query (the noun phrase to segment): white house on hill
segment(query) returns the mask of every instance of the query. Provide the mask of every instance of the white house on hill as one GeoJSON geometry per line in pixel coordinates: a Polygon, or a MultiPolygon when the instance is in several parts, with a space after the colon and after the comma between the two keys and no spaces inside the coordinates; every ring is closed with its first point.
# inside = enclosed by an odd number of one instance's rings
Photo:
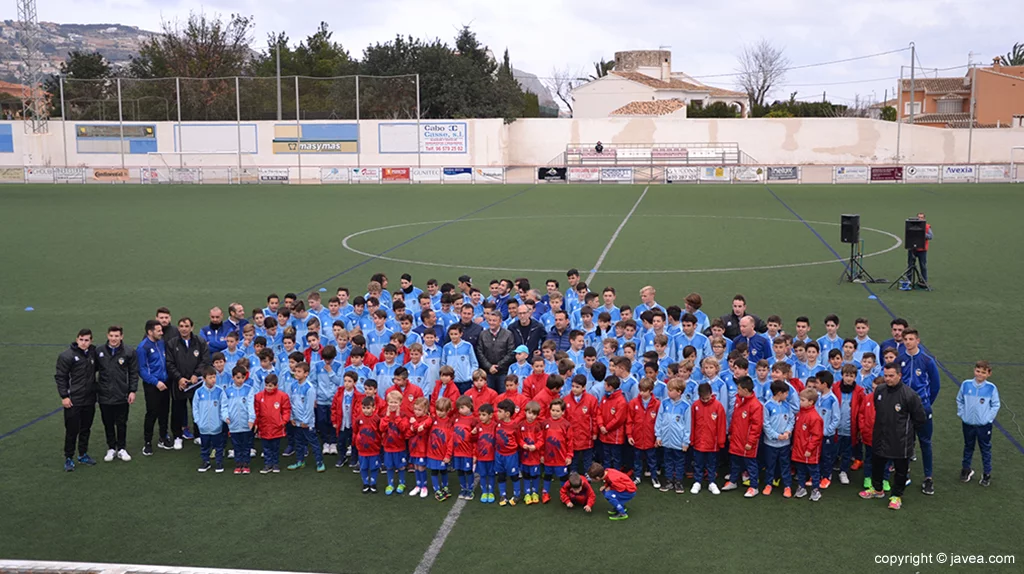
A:
{"type": "Polygon", "coordinates": [[[671,52],[662,50],[616,52],[614,70],[603,77],[578,87],[572,91],[574,118],[598,118],[632,116],[686,117],[687,104],[694,103],[706,106],[720,101],[736,108],[742,117],[747,117],[749,106],[748,96],[744,93],[705,85],[684,73],[671,71],[671,52]]]}

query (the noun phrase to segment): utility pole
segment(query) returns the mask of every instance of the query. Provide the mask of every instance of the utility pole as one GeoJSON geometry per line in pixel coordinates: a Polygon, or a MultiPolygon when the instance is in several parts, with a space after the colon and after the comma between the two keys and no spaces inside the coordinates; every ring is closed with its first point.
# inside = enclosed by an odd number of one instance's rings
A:
{"type": "MultiPolygon", "coordinates": [[[[910,88],[910,105],[909,122],[912,126],[914,123],[916,98],[915,85],[915,67],[916,49],[915,45],[912,41],[910,44],[911,50],[910,88]]],[[[922,106],[922,112],[923,110],[923,104],[922,106]]]]}
{"type": "Polygon", "coordinates": [[[972,65],[969,71],[971,79],[971,93],[969,107],[969,133],[967,157],[967,162],[971,163],[972,154],[973,132],[975,112],[976,76],[976,68],[972,65]]]}

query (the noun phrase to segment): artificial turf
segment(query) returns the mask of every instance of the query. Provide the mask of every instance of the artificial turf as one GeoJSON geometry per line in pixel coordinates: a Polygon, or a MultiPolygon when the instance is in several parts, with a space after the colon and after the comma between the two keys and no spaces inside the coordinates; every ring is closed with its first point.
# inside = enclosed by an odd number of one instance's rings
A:
{"type": "MultiPolygon", "coordinates": [[[[52,374],[55,357],[81,327],[92,327],[100,343],[109,324],[123,324],[133,346],[158,305],[202,323],[211,305],[264,305],[266,293],[347,287],[361,294],[371,274],[384,271],[394,283],[406,271],[422,286],[431,277],[450,282],[465,271],[481,286],[492,278],[527,276],[538,286],[576,266],[586,278],[645,186],[83,186],[11,185],[0,187],[0,389],[0,494],[0,557],[342,572],[406,572],[414,570],[453,503],[361,495],[355,474],[330,467],[325,476],[306,470],[269,476],[198,475],[198,447],[141,457],[143,400],[133,407],[129,427],[130,463],[104,463],[66,475],[61,469],[63,428],[52,374]]],[[[788,329],[798,314],[811,316],[814,336],[823,334],[822,317],[836,312],[848,336],[856,316],[869,317],[876,342],[888,338],[889,311],[910,321],[945,368],[935,414],[935,497],[920,494],[921,462],[911,465],[914,480],[899,514],[857,498],[855,486],[834,485],[819,504],[773,497],[745,500],[737,493],[691,496],[656,492],[645,482],[625,524],[606,521],[602,499],[592,517],[557,506],[505,508],[469,502],[438,556],[434,572],[551,569],[592,572],[697,568],[704,572],[878,570],[875,554],[1014,554],[1020,547],[1024,505],[1016,495],[1024,465],[1023,436],[1012,414],[1024,400],[1019,381],[1024,369],[1016,343],[1024,267],[1015,255],[1024,235],[1017,221],[1024,206],[1020,185],[946,185],[799,186],[749,185],[651,186],[605,256],[591,287],[616,286],[620,304],[637,304],[639,287],[655,285],[660,304],[679,304],[689,291],[702,293],[709,316],[727,313],[733,294],[744,293],[754,314],[781,314],[788,329]],[[924,210],[935,231],[929,270],[934,290],[908,292],[836,282],[842,268],[824,241],[844,257],[848,248],[839,242],[839,214],[860,213],[862,225],[902,237],[903,219],[924,210]],[[958,483],[962,438],[953,397],[977,359],[993,360],[1003,405],[993,443],[995,470],[991,488],[958,483]]],[[[907,264],[901,247],[863,260],[872,275],[894,280],[907,264]]],[[[892,236],[864,229],[867,253],[882,251],[898,244],[892,236]]],[[[92,440],[94,458],[104,454],[102,425],[97,414],[92,440]]],[[[985,572],[1020,571],[1021,555],[1014,566],[983,566],[985,572]]],[[[921,565],[920,572],[939,571],[939,565],[921,565]]]]}

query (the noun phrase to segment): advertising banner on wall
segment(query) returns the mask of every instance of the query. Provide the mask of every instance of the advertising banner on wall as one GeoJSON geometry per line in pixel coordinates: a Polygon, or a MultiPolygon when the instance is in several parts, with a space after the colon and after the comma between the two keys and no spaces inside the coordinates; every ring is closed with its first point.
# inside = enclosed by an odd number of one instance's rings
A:
{"type": "Polygon", "coordinates": [[[504,168],[500,167],[483,167],[474,169],[474,181],[481,183],[504,183],[504,168]]]}
{"type": "Polygon", "coordinates": [[[799,168],[795,166],[781,166],[777,167],[767,167],[767,180],[772,181],[790,181],[799,179],[799,168]]]}
{"type": "Polygon", "coordinates": [[[289,123],[274,125],[274,138],[272,144],[272,150],[274,154],[325,154],[358,153],[358,137],[359,129],[357,123],[289,123]]]}
{"type": "Polygon", "coordinates": [[[332,184],[337,183],[349,183],[349,171],[347,168],[329,167],[321,167],[320,172],[320,177],[321,183],[328,183],[332,184]]]}
{"type": "Polygon", "coordinates": [[[467,122],[456,122],[434,121],[417,123],[411,122],[381,122],[378,126],[378,140],[379,152],[385,154],[401,153],[406,154],[424,153],[439,154],[467,154],[467,122]]]}
{"type": "Polygon", "coordinates": [[[1010,179],[1011,174],[1010,165],[980,165],[978,168],[978,177],[979,181],[1006,181],[1010,179]]]}
{"type": "Polygon", "coordinates": [[[697,182],[699,179],[701,167],[666,167],[666,183],[690,183],[697,182]]]}
{"type": "Polygon", "coordinates": [[[0,168],[0,183],[6,183],[25,182],[25,169],[20,167],[15,168],[0,168]]]}
{"type": "Polygon", "coordinates": [[[909,181],[916,180],[937,180],[939,176],[939,166],[918,165],[913,166],[908,166],[904,168],[904,178],[909,181]]]}
{"type": "Polygon", "coordinates": [[[601,182],[616,182],[627,183],[633,181],[633,168],[601,168],[600,176],[601,182]]]}
{"type": "Polygon", "coordinates": [[[381,176],[381,180],[387,182],[410,182],[410,168],[406,167],[386,167],[382,169],[381,176]]]}
{"type": "Polygon", "coordinates": [[[867,166],[837,166],[835,169],[835,177],[836,181],[868,181],[869,169],[867,166]]]}
{"type": "Polygon", "coordinates": [[[765,172],[764,168],[748,166],[737,166],[732,168],[733,176],[733,180],[739,182],[759,182],[764,181],[765,172]]]}
{"type": "Polygon", "coordinates": [[[25,178],[28,183],[54,183],[54,168],[48,167],[29,167],[25,169],[25,178]]]}
{"type": "Polygon", "coordinates": [[[418,183],[436,183],[441,181],[442,177],[441,172],[441,168],[411,168],[411,181],[418,183]]]}
{"type": "Polygon", "coordinates": [[[92,168],[92,180],[100,182],[126,182],[129,178],[129,170],[126,168],[92,168]]]}
{"type": "Polygon", "coordinates": [[[700,175],[700,181],[727,182],[731,179],[731,170],[729,167],[721,166],[717,166],[713,167],[710,166],[701,168],[700,175]]]}
{"type": "Polygon", "coordinates": [[[290,171],[289,168],[281,168],[279,167],[267,168],[262,167],[258,169],[258,177],[260,183],[288,183],[290,175],[290,171]]]}
{"type": "Polygon", "coordinates": [[[469,167],[443,167],[442,172],[443,182],[471,182],[473,178],[473,170],[469,167]]]}
{"type": "Polygon", "coordinates": [[[350,168],[349,171],[350,180],[354,183],[376,183],[380,181],[381,173],[381,169],[376,167],[363,167],[359,168],[350,168]]]}
{"type": "Polygon", "coordinates": [[[66,168],[53,168],[54,181],[58,183],[84,183],[85,179],[86,168],[82,167],[70,167],[66,168]]]}
{"type": "Polygon", "coordinates": [[[569,167],[567,170],[567,180],[573,182],[600,182],[601,168],[595,167],[569,167]]]}
{"type": "Polygon", "coordinates": [[[538,180],[545,181],[567,181],[567,168],[563,167],[539,167],[537,176],[538,180]]]}
{"type": "Polygon", "coordinates": [[[870,181],[902,181],[903,177],[904,168],[892,166],[893,167],[870,167],[870,181]]]}
{"type": "Polygon", "coordinates": [[[976,166],[970,165],[947,165],[942,168],[942,181],[953,180],[960,180],[965,181],[974,180],[977,172],[976,166]]]}

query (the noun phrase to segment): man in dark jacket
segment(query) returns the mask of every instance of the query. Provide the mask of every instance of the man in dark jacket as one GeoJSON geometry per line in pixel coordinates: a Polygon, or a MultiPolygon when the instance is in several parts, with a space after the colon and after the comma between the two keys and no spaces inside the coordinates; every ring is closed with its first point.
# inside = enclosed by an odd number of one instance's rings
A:
{"type": "MultiPolygon", "coordinates": [[[[464,304],[460,310],[460,324],[463,329],[462,338],[476,348],[478,339],[483,331],[483,327],[474,321],[474,309],[472,305],[468,304],[464,304]]],[[[447,332],[446,332],[443,340],[441,346],[450,342],[447,332]]]]}
{"type": "MultiPolygon", "coordinates": [[[[746,316],[752,317],[755,323],[755,331],[759,333],[763,333],[767,331],[767,325],[756,315],[747,313],[747,309],[745,297],[738,293],[733,299],[732,306],[732,313],[724,315],[721,318],[725,327],[725,337],[730,340],[733,340],[740,335],[740,319],[746,316]]],[[[710,327],[705,333],[705,335],[710,335],[710,327]]]]}
{"type": "Polygon", "coordinates": [[[565,310],[560,310],[555,313],[555,325],[546,333],[546,339],[556,342],[556,351],[567,351],[571,348],[569,335],[570,331],[568,314],[565,310]]]}
{"type": "Polygon", "coordinates": [[[64,450],[65,462],[64,469],[69,472],[75,469],[75,449],[77,444],[79,456],[77,461],[90,466],[95,464],[95,460],[88,455],[88,447],[92,424],[94,420],[97,395],[97,389],[95,380],[96,368],[95,362],[96,354],[95,348],[92,344],[92,332],[88,329],[81,329],[73,343],[59,355],[56,362],[55,381],[64,410],[65,435],[64,450]]]}
{"type": "Polygon", "coordinates": [[[520,305],[518,311],[518,320],[510,325],[509,329],[515,337],[515,345],[525,345],[529,350],[531,356],[538,351],[546,336],[546,332],[542,324],[531,317],[532,311],[528,305],[520,305]]]}
{"type": "Polygon", "coordinates": [[[172,317],[168,308],[164,307],[161,307],[157,309],[155,318],[160,324],[162,328],[162,337],[165,342],[169,342],[173,339],[178,337],[178,331],[172,322],[172,317]]]}
{"type": "Polygon", "coordinates": [[[489,387],[500,393],[504,392],[504,378],[507,374],[509,366],[515,361],[514,350],[516,346],[514,334],[501,326],[501,317],[495,306],[490,309],[484,311],[488,326],[479,336],[475,347],[479,365],[487,374],[487,382],[489,387]]]}
{"type": "Polygon", "coordinates": [[[132,458],[126,450],[126,432],[129,410],[129,406],[135,402],[139,376],[139,369],[135,349],[123,345],[123,329],[119,326],[110,326],[107,333],[107,343],[97,350],[98,399],[108,447],[104,460],[109,462],[117,458],[126,462],[132,458]]]}
{"type": "MultiPolygon", "coordinates": [[[[188,423],[188,407],[195,390],[202,382],[201,368],[212,365],[207,343],[192,333],[193,324],[190,318],[184,317],[178,321],[178,337],[166,342],[167,371],[171,393],[171,430],[175,436],[174,449],[181,451],[185,427],[188,423]]],[[[198,428],[193,434],[198,437],[198,428]]]]}
{"type": "Polygon", "coordinates": [[[928,419],[920,397],[915,391],[902,382],[900,366],[895,363],[887,363],[884,368],[883,375],[886,384],[877,388],[871,397],[874,402],[876,415],[873,430],[872,487],[859,495],[863,498],[884,498],[883,479],[886,466],[891,461],[895,469],[892,486],[889,508],[897,510],[902,506],[902,495],[905,488],[910,459],[913,455],[915,446],[915,429],[925,425],[928,419]]]}

